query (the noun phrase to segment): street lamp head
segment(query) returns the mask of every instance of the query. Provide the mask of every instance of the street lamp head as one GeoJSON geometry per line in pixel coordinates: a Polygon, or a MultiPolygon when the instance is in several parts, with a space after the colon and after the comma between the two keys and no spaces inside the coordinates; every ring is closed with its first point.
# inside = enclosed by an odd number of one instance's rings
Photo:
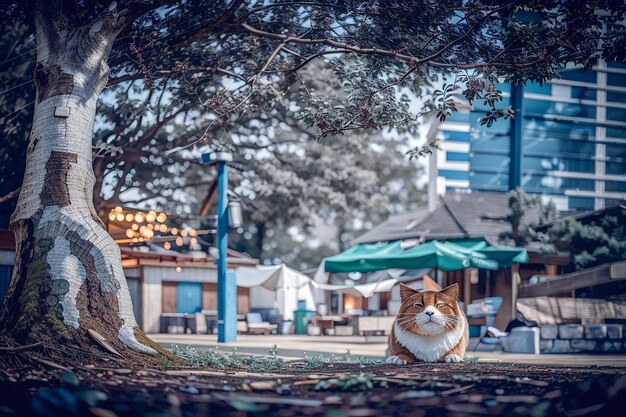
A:
{"type": "Polygon", "coordinates": [[[229,228],[233,229],[237,229],[243,225],[243,219],[241,205],[239,201],[235,200],[230,200],[228,203],[228,218],[229,228]]]}

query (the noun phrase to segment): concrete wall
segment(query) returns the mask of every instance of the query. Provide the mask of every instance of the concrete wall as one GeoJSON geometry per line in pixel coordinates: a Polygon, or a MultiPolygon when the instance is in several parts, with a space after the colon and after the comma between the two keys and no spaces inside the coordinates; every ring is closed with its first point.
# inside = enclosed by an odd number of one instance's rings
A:
{"type": "Polygon", "coordinates": [[[581,352],[592,353],[594,352],[599,353],[603,352],[610,353],[626,352],[626,342],[624,328],[623,324],[561,324],[557,325],[545,324],[540,326],[540,336],[541,334],[540,347],[541,353],[576,353],[581,352]]]}

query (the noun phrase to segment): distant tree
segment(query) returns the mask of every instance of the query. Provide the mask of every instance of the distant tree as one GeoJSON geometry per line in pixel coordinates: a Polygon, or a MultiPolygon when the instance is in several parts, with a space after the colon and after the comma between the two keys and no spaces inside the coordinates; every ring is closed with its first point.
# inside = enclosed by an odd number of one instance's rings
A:
{"type": "MultiPolygon", "coordinates": [[[[494,106],[487,118],[511,115],[507,109],[496,108],[501,99],[493,86],[498,77],[507,82],[546,81],[566,61],[590,66],[600,55],[608,60],[624,57],[624,3],[611,1],[519,0],[486,2],[458,0],[331,1],[319,2],[234,0],[229,2],[216,0],[177,1],[173,0],[92,1],[44,0],[32,2],[6,1],[1,11],[3,21],[22,21],[36,37],[37,53],[34,75],[37,90],[24,179],[11,223],[18,245],[14,274],[0,318],[1,332],[23,342],[63,333],[76,343],[90,344],[87,329],[96,330],[120,349],[127,347],[143,352],[155,352],[136,325],[117,246],[101,225],[93,204],[93,187],[99,179],[94,176],[92,139],[98,97],[106,86],[137,82],[138,89],[167,84],[175,96],[173,113],[193,102],[201,104],[194,116],[201,135],[190,139],[186,146],[207,141],[219,145],[220,132],[228,131],[241,114],[271,108],[286,87],[296,81],[298,69],[323,56],[331,58],[333,74],[351,91],[345,99],[307,94],[307,106],[298,111],[299,117],[321,138],[354,130],[415,123],[416,115],[397,91],[422,87],[420,80],[442,70],[465,72],[454,80],[468,100],[481,99],[494,106]]],[[[449,96],[456,91],[446,86],[433,100],[433,109],[443,116],[454,108],[449,96]]],[[[157,156],[150,154],[138,156],[137,164],[151,164],[157,156]]],[[[155,141],[148,135],[140,154],[155,141]]],[[[131,129],[142,129],[138,122],[131,129]]],[[[170,152],[178,149],[172,142],[170,152]]]]}
{"type": "Polygon", "coordinates": [[[573,265],[576,270],[626,259],[626,210],[622,209],[617,210],[617,216],[604,216],[597,220],[584,222],[571,218],[557,219],[557,213],[554,204],[550,201],[544,203],[540,196],[529,195],[519,188],[508,193],[511,213],[508,219],[512,226],[512,232],[501,233],[500,237],[502,241],[513,240],[517,246],[524,246],[532,242],[538,243],[541,252],[547,254],[560,252],[569,254],[573,261],[573,265]],[[528,219],[530,210],[534,212],[534,222],[528,219]]]}
{"type": "Polygon", "coordinates": [[[520,188],[508,192],[507,194],[510,213],[506,219],[511,225],[511,232],[501,232],[498,239],[503,242],[512,241],[515,246],[524,246],[536,238],[533,227],[548,223],[555,220],[557,215],[556,208],[553,202],[549,200],[545,203],[541,196],[528,194],[520,188]],[[528,220],[529,212],[533,214],[533,220],[528,220]]]}
{"type": "Polygon", "coordinates": [[[10,21],[3,20],[0,24],[0,101],[0,133],[2,137],[0,141],[0,228],[7,228],[10,216],[15,209],[16,203],[24,173],[28,136],[31,126],[35,97],[35,91],[32,81],[32,72],[34,67],[35,45],[35,40],[27,25],[10,21]]]}
{"type": "Polygon", "coordinates": [[[543,243],[543,250],[548,253],[554,253],[558,251],[566,252],[571,255],[576,270],[587,268],[601,264],[622,261],[626,259],[626,210],[622,209],[614,216],[606,216],[588,223],[569,218],[560,219],[554,223],[544,232],[534,234],[534,238],[543,243]]]}

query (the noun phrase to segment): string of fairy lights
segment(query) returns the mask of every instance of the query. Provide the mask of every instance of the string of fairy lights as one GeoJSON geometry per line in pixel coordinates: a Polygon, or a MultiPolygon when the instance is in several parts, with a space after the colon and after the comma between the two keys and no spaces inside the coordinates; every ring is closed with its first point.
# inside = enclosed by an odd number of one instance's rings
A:
{"type": "Polygon", "coordinates": [[[126,239],[115,239],[119,243],[140,243],[157,240],[161,241],[165,239],[163,243],[163,247],[168,250],[172,248],[172,240],[176,246],[181,247],[187,243],[190,248],[195,247],[198,243],[197,239],[198,231],[195,229],[187,227],[183,228],[171,227],[166,224],[168,218],[165,213],[152,210],[145,212],[140,211],[134,212],[127,211],[118,206],[110,210],[108,217],[111,222],[117,222],[121,228],[125,228],[126,239]]]}

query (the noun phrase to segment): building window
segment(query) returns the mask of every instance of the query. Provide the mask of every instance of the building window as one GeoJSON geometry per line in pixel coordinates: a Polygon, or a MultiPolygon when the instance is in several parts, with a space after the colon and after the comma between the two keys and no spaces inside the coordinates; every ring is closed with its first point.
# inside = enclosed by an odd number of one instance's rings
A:
{"type": "Polygon", "coordinates": [[[570,210],[590,211],[594,210],[594,199],[585,197],[568,197],[568,205],[570,210]]]}
{"type": "Polygon", "coordinates": [[[610,61],[612,62],[608,62],[607,65],[610,68],[622,68],[626,69],[626,64],[625,62],[615,61],[610,61]]]}
{"type": "Polygon", "coordinates": [[[611,86],[615,86],[622,87],[626,85],[626,74],[614,73],[608,73],[607,76],[607,84],[611,86]]]}
{"type": "Polygon", "coordinates": [[[548,83],[543,83],[543,85],[540,85],[540,84],[536,82],[532,82],[525,85],[524,92],[526,93],[541,94],[550,96],[552,93],[552,85],[548,83]]]}
{"type": "Polygon", "coordinates": [[[596,95],[596,90],[588,88],[589,87],[577,87],[573,86],[572,88],[571,86],[571,97],[576,99],[583,100],[596,100],[597,94],[596,95]]]}
{"type": "Polygon", "coordinates": [[[507,191],[509,187],[508,180],[509,182],[508,167],[507,170],[503,172],[498,172],[497,174],[491,173],[472,172],[470,179],[470,188],[475,190],[484,191],[507,191]]]}
{"type": "Polygon", "coordinates": [[[468,153],[458,152],[452,152],[448,151],[447,153],[446,151],[446,160],[448,161],[461,162],[465,162],[469,161],[469,155],[468,153]]]}
{"type": "Polygon", "coordinates": [[[606,114],[607,120],[618,121],[622,122],[622,121],[626,120],[626,109],[607,107],[606,114]]]}
{"type": "Polygon", "coordinates": [[[607,137],[621,139],[626,139],[626,129],[624,128],[612,127],[607,127],[606,131],[607,137]]]}
{"type": "Polygon", "coordinates": [[[624,93],[610,92],[611,91],[607,92],[607,102],[611,102],[618,103],[626,104],[626,94],[624,93]]]}
{"type": "Polygon", "coordinates": [[[626,174],[626,144],[606,144],[606,153],[607,157],[606,168],[606,173],[609,174],[622,175],[626,174]]]}
{"type": "Polygon", "coordinates": [[[589,70],[578,69],[576,70],[563,70],[559,72],[560,78],[567,80],[582,82],[591,83],[596,83],[597,79],[596,72],[589,70]]]}
{"type": "Polygon", "coordinates": [[[439,170],[438,171],[438,175],[452,180],[468,180],[469,176],[468,172],[464,171],[445,170],[441,169],[439,170]]]}
{"type": "Polygon", "coordinates": [[[444,140],[449,141],[465,142],[469,142],[469,132],[449,131],[442,131],[444,138],[444,140]]]}
{"type": "Polygon", "coordinates": [[[626,181],[606,181],[605,184],[605,190],[608,192],[626,192],[626,181]]]}

